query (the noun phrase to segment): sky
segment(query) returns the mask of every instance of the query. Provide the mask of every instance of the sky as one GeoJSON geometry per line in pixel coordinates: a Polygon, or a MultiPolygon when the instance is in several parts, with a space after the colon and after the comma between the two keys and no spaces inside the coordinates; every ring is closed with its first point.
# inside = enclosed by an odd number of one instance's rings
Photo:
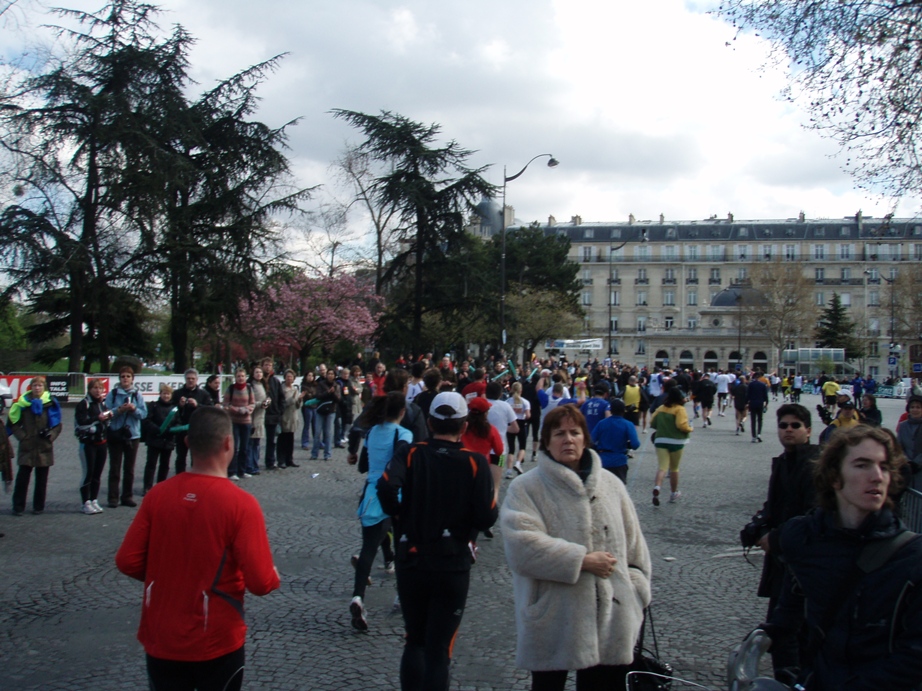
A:
{"type": "MultiPolygon", "coordinates": [[[[300,117],[290,132],[290,156],[300,185],[323,185],[315,200],[349,197],[336,183],[330,164],[361,135],[329,113],[333,107],[375,113],[386,109],[423,123],[440,123],[444,137],[472,150],[471,166],[490,166],[484,177],[498,185],[536,154],[552,153],[561,164],[550,170],[541,158],[507,188],[507,200],[522,222],[581,216],[584,222],[626,221],[630,213],[638,219],[696,220],[733,213],[737,220],[791,218],[803,211],[809,219],[882,215],[891,210],[889,200],[869,197],[842,170],[835,143],[801,127],[808,119],[802,108],[779,97],[786,79],[783,69],[761,69],[768,49],[760,39],[748,35],[735,40],[734,29],[706,11],[717,3],[707,0],[438,0],[304,0],[300,2],[223,0],[161,0],[163,27],[179,22],[198,40],[192,52],[192,75],[203,90],[219,79],[279,53],[288,53],[277,72],[258,90],[263,100],[257,117],[273,127],[300,117]]],[[[21,28],[31,20],[6,21],[6,38],[34,34],[21,28]]],[[[915,215],[920,200],[904,200],[896,215],[915,215]]],[[[68,6],[94,10],[102,3],[74,0],[68,6]]]]}

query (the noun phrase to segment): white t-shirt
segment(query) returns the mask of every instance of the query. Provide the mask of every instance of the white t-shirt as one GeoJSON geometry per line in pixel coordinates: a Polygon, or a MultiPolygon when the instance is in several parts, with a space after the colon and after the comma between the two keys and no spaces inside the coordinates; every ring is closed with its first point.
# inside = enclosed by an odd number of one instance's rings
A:
{"type": "Polygon", "coordinates": [[[504,452],[508,454],[508,442],[506,436],[508,426],[516,421],[516,415],[511,406],[506,402],[499,400],[490,400],[491,406],[487,414],[488,420],[500,433],[504,444],[504,452]]]}
{"type": "Polygon", "coordinates": [[[520,396],[520,404],[516,404],[513,398],[508,399],[507,404],[510,405],[516,415],[516,419],[520,421],[525,420],[527,414],[531,408],[531,403],[526,399],[520,396]]]}
{"type": "Polygon", "coordinates": [[[727,374],[722,373],[716,376],[717,392],[720,393],[726,394],[729,392],[729,388],[730,378],[727,374]]]}
{"type": "Polygon", "coordinates": [[[425,386],[422,381],[415,383],[409,383],[406,398],[406,402],[410,403],[421,393],[425,390],[425,386]]]}

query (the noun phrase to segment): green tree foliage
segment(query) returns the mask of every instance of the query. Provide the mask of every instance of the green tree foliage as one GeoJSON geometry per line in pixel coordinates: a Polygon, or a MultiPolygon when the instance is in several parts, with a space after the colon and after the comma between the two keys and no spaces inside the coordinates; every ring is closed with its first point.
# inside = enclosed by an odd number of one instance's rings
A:
{"type": "Polygon", "coordinates": [[[398,236],[406,249],[396,254],[381,280],[387,284],[407,273],[413,274],[412,305],[402,316],[408,316],[412,325],[407,344],[415,348],[421,346],[423,316],[426,311],[426,276],[463,235],[464,220],[477,199],[495,194],[495,188],[482,177],[483,168],[473,170],[466,165],[472,152],[462,148],[453,140],[441,146],[436,143],[441,126],[416,123],[398,114],[383,111],[379,116],[335,108],[333,114],[361,131],[367,139],[357,149],[385,167],[386,172],[375,178],[371,188],[378,207],[400,218],[398,236]]]}
{"type": "Polygon", "coordinates": [[[238,73],[191,102],[187,96],[191,37],[178,25],[168,37],[160,39],[153,6],[133,0],[113,0],[96,14],[59,10],[66,19],[77,21],[80,30],[59,30],[72,49],[4,96],[2,112],[3,145],[13,157],[19,202],[6,208],[0,220],[0,254],[12,264],[13,291],[37,299],[50,290],[49,302],[59,305],[62,289],[69,302],[65,313],[56,312],[53,321],[69,319],[69,369],[76,370],[90,333],[100,357],[108,358],[121,317],[113,312],[129,303],[111,298],[125,291],[150,303],[164,295],[170,307],[170,339],[177,369],[186,368],[190,334],[234,318],[241,296],[251,293],[271,258],[280,256],[274,214],[294,211],[310,191],[291,187],[285,149],[287,125],[275,129],[251,119],[257,107],[256,88],[277,67],[279,56],[238,73]]]}
{"type": "Polygon", "coordinates": [[[77,21],[82,30],[59,29],[59,33],[71,46],[71,52],[42,66],[44,71],[29,75],[3,97],[1,145],[13,156],[16,202],[5,209],[0,220],[0,254],[12,265],[10,291],[33,297],[64,288],[68,301],[69,369],[77,370],[82,353],[88,312],[95,312],[101,341],[106,344],[112,320],[107,312],[111,288],[129,277],[138,230],[124,203],[124,170],[150,144],[145,112],[158,108],[165,93],[180,91],[184,84],[177,80],[186,66],[180,50],[189,40],[179,27],[164,41],[153,37],[152,5],[118,0],[94,14],[57,9],[60,18],[77,21]]]}
{"type": "Polygon", "coordinates": [[[846,360],[864,357],[864,347],[861,341],[856,337],[857,331],[855,322],[849,318],[846,308],[842,304],[841,299],[838,293],[834,293],[828,305],[822,311],[815,333],[816,340],[820,347],[845,349],[846,360]]]}
{"type": "Polygon", "coordinates": [[[26,332],[20,313],[20,308],[12,301],[0,302],[0,351],[22,350],[28,347],[26,332]]]}
{"type": "Polygon", "coordinates": [[[838,141],[850,154],[847,165],[861,186],[884,190],[896,196],[922,190],[922,167],[918,153],[922,150],[922,99],[918,98],[922,83],[922,3],[916,1],[886,0],[722,0],[718,13],[742,31],[755,31],[773,44],[772,61],[790,64],[791,82],[786,94],[789,99],[803,101],[811,116],[811,126],[838,141]]]}

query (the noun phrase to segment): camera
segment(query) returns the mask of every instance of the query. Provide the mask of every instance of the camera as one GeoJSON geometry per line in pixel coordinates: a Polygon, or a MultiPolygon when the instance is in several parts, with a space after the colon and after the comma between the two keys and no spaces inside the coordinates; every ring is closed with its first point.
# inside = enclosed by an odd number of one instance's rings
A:
{"type": "Polygon", "coordinates": [[[753,516],[749,523],[746,524],[740,532],[740,540],[741,544],[744,549],[750,549],[755,546],[762,537],[769,532],[768,519],[760,512],[753,516]]]}
{"type": "Polygon", "coordinates": [[[50,439],[51,435],[51,429],[49,428],[44,428],[38,432],[39,436],[43,439],[50,439]]]}
{"type": "Polygon", "coordinates": [[[816,407],[818,415],[824,424],[827,425],[831,424],[833,417],[831,413],[822,405],[818,404],[816,407]]]}

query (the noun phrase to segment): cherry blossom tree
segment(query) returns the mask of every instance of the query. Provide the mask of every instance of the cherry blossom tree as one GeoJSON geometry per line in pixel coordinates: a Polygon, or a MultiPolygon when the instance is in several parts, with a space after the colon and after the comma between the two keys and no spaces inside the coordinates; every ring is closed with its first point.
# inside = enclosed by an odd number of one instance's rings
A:
{"type": "Polygon", "coordinates": [[[290,352],[296,355],[303,370],[312,351],[319,347],[331,347],[339,341],[345,340],[360,344],[369,341],[378,326],[378,314],[382,306],[382,298],[375,295],[373,284],[364,284],[349,274],[316,278],[298,274],[243,301],[240,307],[240,325],[242,333],[251,338],[262,347],[270,347],[276,352],[290,352]]]}

